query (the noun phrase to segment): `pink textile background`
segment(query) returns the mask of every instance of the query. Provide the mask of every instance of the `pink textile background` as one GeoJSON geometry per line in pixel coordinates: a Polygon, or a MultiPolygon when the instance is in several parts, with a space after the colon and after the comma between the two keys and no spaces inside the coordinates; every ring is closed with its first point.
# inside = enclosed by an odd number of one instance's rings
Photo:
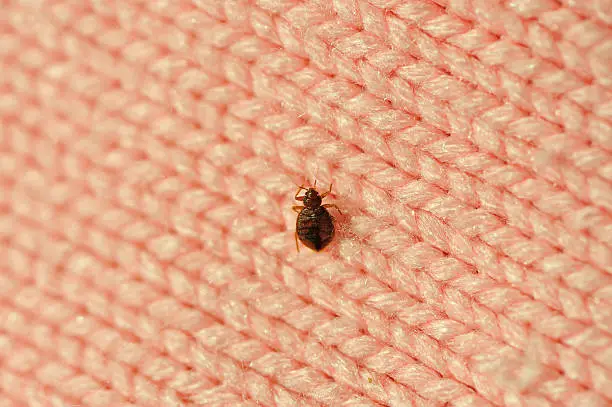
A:
{"type": "Polygon", "coordinates": [[[0,406],[279,406],[434,406],[583,407],[612,405],[612,1],[599,0],[0,0],[0,406]],[[337,237],[324,253],[295,249],[293,199],[297,184],[317,180],[322,190],[333,182],[334,192],[327,200],[344,210],[336,217],[337,237]]]}

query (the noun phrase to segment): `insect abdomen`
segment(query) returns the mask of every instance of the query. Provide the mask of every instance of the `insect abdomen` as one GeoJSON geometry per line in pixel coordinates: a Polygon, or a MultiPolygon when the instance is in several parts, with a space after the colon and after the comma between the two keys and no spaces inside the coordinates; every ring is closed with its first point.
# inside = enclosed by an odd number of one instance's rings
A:
{"type": "Polygon", "coordinates": [[[304,208],[297,217],[296,230],[299,238],[302,243],[313,250],[319,251],[326,247],[332,239],[334,234],[334,229],[333,220],[330,214],[325,208],[320,206],[314,209],[308,208],[304,208]]]}

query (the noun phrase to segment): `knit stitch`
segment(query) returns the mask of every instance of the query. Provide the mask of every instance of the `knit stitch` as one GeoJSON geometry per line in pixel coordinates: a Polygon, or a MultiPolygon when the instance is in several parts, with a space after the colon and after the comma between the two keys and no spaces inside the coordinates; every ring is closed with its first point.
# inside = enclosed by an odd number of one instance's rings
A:
{"type": "Polygon", "coordinates": [[[0,0],[0,406],[277,407],[303,406],[476,407],[612,407],[612,1],[599,0],[0,0]],[[343,212],[335,216],[336,237],[322,253],[295,249],[295,190],[316,180],[321,193],[333,184],[331,199],[343,212]]]}

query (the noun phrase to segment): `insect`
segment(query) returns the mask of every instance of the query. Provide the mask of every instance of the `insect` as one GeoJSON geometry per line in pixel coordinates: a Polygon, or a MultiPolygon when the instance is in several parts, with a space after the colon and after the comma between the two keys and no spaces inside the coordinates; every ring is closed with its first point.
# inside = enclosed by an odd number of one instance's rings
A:
{"type": "Polygon", "coordinates": [[[341,214],[340,209],[334,204],[322,204],[322,200],[332,191],[332,185],[331,183],[328,191],[320,195],[316,189],[316,180],[312,188],[306,188],[301,185],[295,195],[295,199],[303,202],[304,206],[293,206],[293,210],[297,213],[295,238],[297,251],[299,252],[299,248],[298,239],[306,246],[312,250],[319,251],[326,247],[333,240],[335,229],[332,217],[326,208],[334,207],[341,214]],[[302,189],[306,191],[303,196],[298,196],[302,189]]]}

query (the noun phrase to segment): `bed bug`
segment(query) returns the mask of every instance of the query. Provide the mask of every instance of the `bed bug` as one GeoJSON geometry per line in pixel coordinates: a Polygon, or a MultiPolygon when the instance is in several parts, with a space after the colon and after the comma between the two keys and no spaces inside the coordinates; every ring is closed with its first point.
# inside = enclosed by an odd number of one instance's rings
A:
{"type": "Polygon", "coordinates": [[[332,217],[326,208],[334,207],[341,214],[340,209],[334,204],[322,204],[322,200],[332,191],[332,183],[327,192],[320,195],[316,189],[316,180],[314,186],[308,189],[301,185],[295,195],[295,199],[303,202],[304,206],[293,206],[293,210],[297,213],[295,238],[297,251],[299,252],[298,238],[305,246],[316,251],[320,251],[330,243],[334,236],[335,229],[332,217]],[[298,196],[302,189],[306,191],[303,196],[298,196]]]}

